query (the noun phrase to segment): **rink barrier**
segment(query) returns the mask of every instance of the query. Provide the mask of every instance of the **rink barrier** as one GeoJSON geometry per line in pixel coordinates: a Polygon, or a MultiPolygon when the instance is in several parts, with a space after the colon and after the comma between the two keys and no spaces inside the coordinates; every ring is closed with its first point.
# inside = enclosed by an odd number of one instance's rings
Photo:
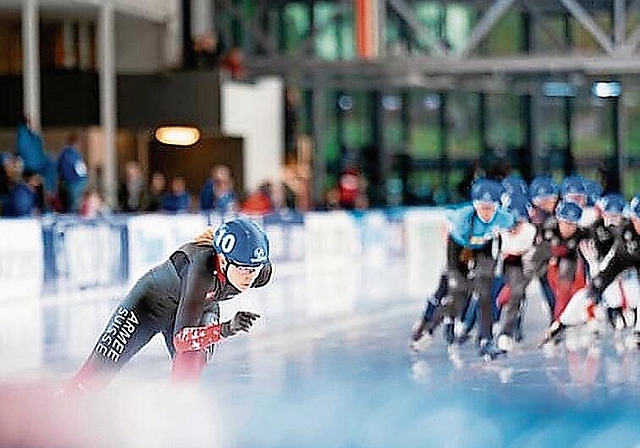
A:
{"type": "Polygon", "coordinates": [[[117,215],[99,219],[83,219],[76,216],[62,215],[58,216],[47,216],[41,220],[44,261],[45,267],[43,281],[47,292],[61,290],[80,290],[111,286],[125,282],[128,277],[128,245],[127,218],[117,215]]]}
{"type": "MultiPolygon", "coordinates": [[[[222,220],[221,216],[196,214],[184,215],[149,214],[145,215],[114,215],[98,219],[87,219],[66,215],[49,215],[39,219],[0,219],[0,235],[4,240],[0,248],[0,278],[7,290],[3,297],[12,297],[17,294],[37,295],[62,291],[75,291],[121,285],[134,281],[148,269],[164,260],[179,246],[192,239],[207,225],[217,226],[222,220]]],[[[304,215],[290,212],[268,215],[259,219],[270,238],[272,259],[281,272],[303,272],[305,267],[314,270],[335,271],[347,269],[354,263],[381,267],[389,260],[403,260],[415,266],[438,265],[445,260],[443,243],[445,210],[429,208],[395,208],[360,212],[311,212],[304,215]]],[[[416,269],[417,277],[424,276],[420,269],[416,269]]]]}
{"type": "Polygon", "coordinates": [[[41,227],[39,221],[28,219],[16,219],[12,220],[0,220],[0,301],[21,301],[27,299],[38,298],[42,292],[44,275],[44,267],[43,244],[41,234],[41,227]]]}

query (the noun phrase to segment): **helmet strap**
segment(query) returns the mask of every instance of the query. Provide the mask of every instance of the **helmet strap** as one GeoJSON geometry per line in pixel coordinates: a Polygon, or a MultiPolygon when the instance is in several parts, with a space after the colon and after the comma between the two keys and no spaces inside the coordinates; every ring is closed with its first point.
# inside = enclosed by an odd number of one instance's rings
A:
{"type": "Polygon", "coordinates": [[[229,267],[229,261],[228,261],[225,256],[225,265],[223,270],[221,266],[220,260],[217,255],[222,255],[217,253],[215,261],[215,271],[217,275],[218,280],[223,283],[226,283],[228,279],[227,275],[229,267]]]}

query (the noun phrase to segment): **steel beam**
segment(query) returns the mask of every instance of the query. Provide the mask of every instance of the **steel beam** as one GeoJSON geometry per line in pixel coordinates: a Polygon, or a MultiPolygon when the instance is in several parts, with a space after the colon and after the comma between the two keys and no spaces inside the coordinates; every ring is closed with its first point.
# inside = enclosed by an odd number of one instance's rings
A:
{"type": "MultiPolygon", "coordinates": [[[[447,51],[434,33],[423,25],[416,17],[415,11],[414,11],[408,6],[404,0],[387,0],[387,4],[393,8],[407,24],[412,29],[415,34],[425,39],[429,47],[436,56],[445,56],[447,51]]],[[[506,0],[512,2],[516,0],[506,0]]]]}
{"type": "Polygon", "coordinates": [[[377,1],[377,21],[378,53],[378,57],[384,57],[386,53],[386,41],[387,19],[387,13],[386,0],[374,0],[377,1]]]}
{"type": "Polygon", "coordinates": [[[614,36],[614,46],[617,52],[621,52],[623,49],[625,44],[626,24],[626,0],[614,0],[613,10],[614,36]]]}
{"type": "Polygon", "coordinates": [[[516,0],[496,0],[486,12],[473,30],[466,45],[459,51],[458,56],[465,57],[475,50],[484,38],[491,30],[502,16],[512,7],[516,0]]]}
{"type": "Polygon", "coordinates": [[[634,53],[640,43],[640,26],[638,26],[632,33],[627,40],[624,46],[625,53],[629,55],[634,53]]]}
{"type": "Polygon", "coordinates": [[[315,58],[296,59],[287,57],[275,57],[247,58],[245,64],[248,70],[256,74],[286,74],[293,70],[301,74],[322,73],[332,76],[391,76],[417,79],[424,76],[450,75],[455,76],[486,74],[515,74],[566,73],[579,72],[596,75],[613,74],[636,74],[640,72],[640,58],[629,55],[614,58],[606,55],[596,56],[572,56],[566,55],[522,55],[507,57],[482,57],[461,59],[428,57],[392,57],[371,61],[328,61],[315,58]]]}
{"type": "Polygon", "coordinates": [[[613,55],[614,51],[611,39],[593,19],[587,11],[575,0],[559,0],[569,12],[591,35],[608,54],[613,55]]]}
{"type": "Polygon", "coordinates": [[[529,2],[522,2],[524,7],[531,15],[535,19],[534,26],[538,26],[553,43],[558,49],[563,49],[565,45],[564,44],[555,33],[555,31],[547,25],[544,15],[540,11],[529,2]]]}

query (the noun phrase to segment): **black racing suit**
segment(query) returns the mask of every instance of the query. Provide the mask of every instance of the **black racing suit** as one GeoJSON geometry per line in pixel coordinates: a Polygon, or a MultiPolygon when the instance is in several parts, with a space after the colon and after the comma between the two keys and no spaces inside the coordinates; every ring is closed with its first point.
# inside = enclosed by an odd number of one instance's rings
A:
{"type": "Polygon", "coordinates": [[[579,227],[574,234],[567,238],[562,237],[560,233],[557,219],[555,217],[547,220],[539,230],[534,251],[531,257],[532,266],[528,267],[529,272],[539,272],[544,266],[548,264],[547,277],[554,294],[554,301],[553,318],[557,319],[565,308],[569,301],[574,290],[578,288],[581,279],[576,276],[582,268],[582,259],[578,249],[581,241],[589,238],[590,234],[588,230],[579,227]]]}
{"type": "MultiPolygon", "coordinates": [[[[616,278],[619,274],[630,268],[640,268],[640,235],[636,232],[632,222],[628,220],[623,220],[622,224],[610,233],[615,239],[609,250],[605,252],[601,260],[601,270],[592,278],[590,292],[590,296],[596,300],[599,301],[603,292],[616,278]]],[[[602,253],[598,249],[598,256],[602,253]]]]}
{"type": "MultiPolygon", "coordinates": [[[[496,264],[496,260],[492,253],[493,240],[488,241],[485,245],[477,249],[464,248],[449,237],[447,243],[448,292],[450,296],[447,301],[445,307],[446,316],[450,319],[454,319],[462,314],[463,310],[467,308],[472,293],[477,291],[481,315],[492,316],[491,290],[496,264]]],[[[481,339],[492,339],[492,319],[484,317],[480,322],[479,334],[481,339]]]]}
{"type": "MultiPolygon", "coordinates": [[[[199,245],[195,243],[187,243],[174,252],[166,261],[152,268],[139,279],[116,309],[86,362],[73,381],[73,388],[92,388],[103,386],[145,345],[158,333],[162,333],[171,356],[176,362],[176,351],[173,341],[176,334],[186,327],[196,327],[219,323],[220,312],[218,302],[230,299],[241,292],[226,281],[226,277],[217,267],[215,253],[211,245],[199,245]]],[[[251,287],[261,287],[267,284],[272,274],[272,264],[266,264],[251,287]]],[[[198,359],[206,359],[207,350],[212,353],[213,345],[197,353],[198,359]]]]}

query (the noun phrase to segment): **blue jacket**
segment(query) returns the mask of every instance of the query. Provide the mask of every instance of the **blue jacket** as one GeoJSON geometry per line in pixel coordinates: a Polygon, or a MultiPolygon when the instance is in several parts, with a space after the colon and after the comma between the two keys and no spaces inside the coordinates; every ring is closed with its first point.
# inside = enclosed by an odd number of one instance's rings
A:
{"type": "Polygon", "coordinates": [[[37,199],[35,192],[30,189],[25,183],[19,183],[11,189],[8,196],[7,207],[5,211],[5,216],[15,217],[30,216],[36,207],[37,199]]]}
{"type": "Polygon", "coordinates": [[[173,212],[185,212],[189,210],[190,201],[190,197],[189,193],[185,192],[184,193],[177,195],[171,193],[167,193],[163,194],[162,199],[162,210],[173,212]]]}
{"type": "Polygon", "coordinates": [[[30,130],[24,123],[20,123],[17,128],[17,133],[16,144],[17,152],[23,161],[25,169],[33,171],[41,171],[45,166],[47,162],[47,157],[41,138],[37,133],[30,130]]]}
{"type": "Polygon", "coordinates": [[[215,196],[214,187],[213,181],[209,179],[203,186],[200,193],[200,206],[201,210],[213,210],[215,207],[214,200],[215,196]]]}
{"type": "Polygon", "coordinates": [[[85,181],[87,176],[87,168],[80,152],[72,146],[65,146],[60,153],[58,160],[58,171],[61,180],[68,184],[73,184],[85,181]]]}
{"type": "Polygon", "coordinates": [[[236,202],[236,198],[234,192],[228,192],[218,197],[216,196],[213,181],[209,179],[204,185],[200,193],[200,206],[201,210],[208,211],[214,210],[222,214],[225,214],[230,211],[231,205],[236,202]]]}
{"type": "Polygon", "coordinates": [[[487,223],[482,222],[475,212],[473,205],[468,205],[449,212],[447,217],[450,224],[450,236],[456,244],[469,249],[482,249],[494,236],[494,231],[508,229],[514,226],[515,222],[513,216],[502,209],[498,208],[491,221],[487,223]]]}

